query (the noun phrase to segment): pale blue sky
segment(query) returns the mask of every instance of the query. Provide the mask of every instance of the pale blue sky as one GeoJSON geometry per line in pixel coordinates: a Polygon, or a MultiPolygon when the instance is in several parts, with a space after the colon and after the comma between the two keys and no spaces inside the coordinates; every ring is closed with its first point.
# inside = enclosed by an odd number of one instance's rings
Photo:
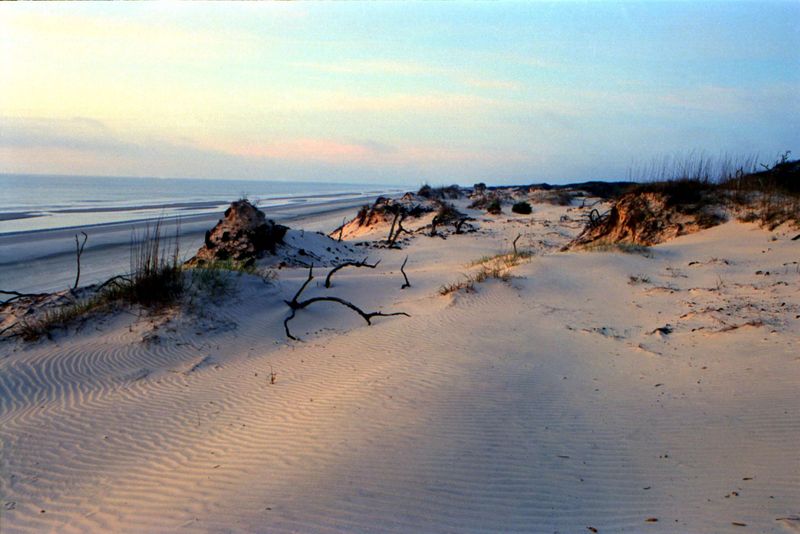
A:
{"type": "Polygon", "coordinates": [[[710,154],[760,154],[765,162],[786,150],[800,151],[800,2],[577,3],[413,3],[187,4],[164,3],[0,4],[0,67],[5,81],[0,86],[0,172],[384,182],[403,183],[513,183],[625,178],[630,165],[669,154],[703,151],[710,154]]]}

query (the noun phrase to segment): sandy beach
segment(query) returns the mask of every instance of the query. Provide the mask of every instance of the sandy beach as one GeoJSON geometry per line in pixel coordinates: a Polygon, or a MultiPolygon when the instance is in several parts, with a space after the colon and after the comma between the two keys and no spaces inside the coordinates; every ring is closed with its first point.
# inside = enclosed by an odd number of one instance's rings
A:
{"type": "Polygon", "coordinates": [[[705,1],[352,2],[0,2],[0,534],[334,534],[800,534],[800,1],[705,1]]]}
{"type": "MultiPolygon", "coordinates": [[[[182,530],[220,532],[800,532],[800,400],[800,306],[797,243],[786,225],[770,231],[755,224],[732,221],[633,253],[618,251],[560,251],[583,229],[590,207],[533,204],[532,215],[472,211],[464,198],[452,203],[472,218],[473,232],[431,237],[422,232],[403,238],[402,249],[374,247],[389,231],[388,221],[345,234],[341,244],[311,231],[335,229],[339,215],[293,220],[287,240],[322,258],[326,249],[381,263],[375,269],[347,268],[337,272],[329,289],[321,284],[331,265],[319,264],[305,296],[336,295],[369,310],[406,313],[410,316],[374,317],[371,326],[343,307],[327,302],[301,310],[290,325],[299,342],[284,336],[287,303],[307,278],[306,267],[282,267],[269,285],[256,276],[240,275],[234,294],[204,305],[201,313],[116,313],[95,318],[36,342],[0,344],[0,436],[2,440],[0,529],[4,532],[169,532],[182,530]],[[507,280],[491,279],[443,296],[441,286],[464,279],[492,256],[509,253],[515,244],[530,257],[507,269],[507,280]],[[411,287],[404,289],[400,268],[404,258],[411,287]]],[[[411,232],[431,223],[430,214],[406,223],[411,232]]]]}

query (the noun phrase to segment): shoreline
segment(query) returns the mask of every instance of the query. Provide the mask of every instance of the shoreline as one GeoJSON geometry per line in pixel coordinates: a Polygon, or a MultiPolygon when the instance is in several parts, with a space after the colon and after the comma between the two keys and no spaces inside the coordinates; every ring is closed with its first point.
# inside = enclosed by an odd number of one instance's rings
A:
{"type": "MultiPolygon", "coordinates": [[[[97,282],[128,270],[130,241],[132,233],[141,231],[146,225],[154,222],[153,218],[115,223],[103,223],[64,228],[0,234],[0,279],[4,288],[24,292],[51,291],[70,287],[75,275],[75,250],[74,235],[85,230],[89,236],[82,258],[81,285],[97,282]]],[[[342,222],[342,217],[352,218],[356,209],[364,204],[373,202],[379,195],[308,204],[298,203],[272,208],[261,208],[268,218],[282,224],[303,222],[303,229],[310,231],[331,231],[342,222]]],[[[205,231],[210,230],[222,215],[221,211],[217,213],[196,215],[179,219],[181,252],[188,260],[200,245],[205,231]]],[[[169,237],[174,235],[175,219],[170,218],[163,221],[164,234],[169,237]]]]}

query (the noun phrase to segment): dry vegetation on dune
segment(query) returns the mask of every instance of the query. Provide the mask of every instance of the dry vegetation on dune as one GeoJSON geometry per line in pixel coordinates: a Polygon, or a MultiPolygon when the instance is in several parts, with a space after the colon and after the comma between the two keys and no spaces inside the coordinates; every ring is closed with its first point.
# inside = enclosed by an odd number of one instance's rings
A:
{"type": "Polygon", "coordinates": [[[668,159],[631,172],[645,181],[631,187],[615,201],[610,210],[604,213],[593,209],[585,229],[567,248],[583,248],[597,244],[624,243],[647,246],[659,243],[674,237],[718,225],[731,216],[746,222],[756,222],[771,229],[787,222],[800,227],[800,160],[790,161],[788,151],[772,165],[761,165],[761,170],[757,170],[755,157],[714,159],[701,156],[691,156],[683,160],[668,159]]]}
{"type": "MultiPolygon", "coordinates": [[[[49,337],[54,330],[68,327],[99,313],[122,308],[136,307],[149,312],[159,312],[185,304],[188,309],[194,309],[207,299],[218,299],[233,293],[237,282],[236,275],[247,274],[257,276],[267,284],[276,277],[274,271],[231,259],[207,262],[193,267],[182,265],[177,236],[170,238],[163,233],[162,221],[158,220],[152,226],[147,224],[141,233],[132,235],[130,247],[130,273],[115,276],[100,284],[53,295],[32,295],[18,299],[18,307],[25,311],[17,321],[5,327],[1,333],[4,338],[18,337],[25,341],[33,341],[43,337],[49,337]]],[[[7,303],[9,309],[13,304],[7,303]]]]}
{"type": "Polygon", "coordinates": [[[462,274],[463,279],[442,285],[439,290],[440,295],[445,296],[462,290],[469,291],[474,291],[476,285],[491,279],[496,279],[507,283],[511,278],[511,269],[534,256],[532,252],[524,250],[509,253],[502,253],[491,256],[484,256],[468,264],[467,267],[471,268],[478,267],[477,271],[462,274]]]}
{"type": "Polygon", "coordinates": [[[92,314],[121,306],[137,305],[152,310],[172,306],[182,297],[186,288],[182,266],[179,255],[177,234],[173,241],[163,234],[162,221],[158,220],[153,226],[147,225],[141,234],[132,236],[130,251],[131,270],[128,274],[115,276],[96,287],[91,287],[79,292],[71,292],[62,300],[56,300],[38,310],[31,308],[34,313],[25,316],[4,332],[5,338],[18,336],[27,341],[35,340],[43,336],[49,336],[52,330],[65,327],[92,314]]]}
{"type": "MultiPolygon", "coordinates": [[[[678,236],[715,226],[729,218],[757,222],[770,229],[787,222],[800,227],[800,160],[790,160],[788,151],[770,165],[758,164],[755,157],[713,159],[698,154],[682,159],[668,158],[631,171],[639,183],[598,184],[591,183],[560,187],[544,184],[510,188],[487,188],[485,184],[474,184],[468,202],[458,203],[465,193],[459,186],[433,187],[427,184],[400,199],[380,198],[360,210],[354,219],[333,231],[330,236],[341,241],[344,233],[385,224],[389,235],[372,246],[397,249],[409,241],[402,236],[424,235],[446,239],[450,235],[473,231],[472,218],[458,208],[479,209],[491,214],[502,213],[503,202],[510,204],[512,214],[531,214],[531,202],[562,206],[571,204],[580,190],[617,195],[608,211],[588,210],[588,221],[582,232],[562,249],[581,249],[593,252],[620,252],[652,256],[648,247],[678,236]],[[419,221],[410,230],[403,225],[413,220],[419,221]]],[[[133,306],[152,311],[182,304],[196,305],[209,296],[217,299],[231,294],[237,282],[231,273],[255,275],[269,283],[275,272],[257,268],[254,260],[267,252],[274,254],[289,229],[271,222],[247,200],[234,202],[214,229],[207,233],[204,246],[186,267],[179,259],[176,239],[165,238],[160,220],[131,240],[131,268],[128,274],[116,276],[95,287],[71,290],[58,296],[13,294],[12,299],[27,297],[32,311],[14,323],[1,325],[0,336],[34,340],[100,311],[133,306]]],[[[509,270],[531,256],[527,251],[485,257],[472,264],[462,279],[442,286],[439,291],[443,295],[472,288],[488,279],[509,280],[509,270]]],[[[365,262],[341,260],[339,266],[373,267],[365,262]]],[[[83,247],[76,241],[78,270],[83,247]]]]}

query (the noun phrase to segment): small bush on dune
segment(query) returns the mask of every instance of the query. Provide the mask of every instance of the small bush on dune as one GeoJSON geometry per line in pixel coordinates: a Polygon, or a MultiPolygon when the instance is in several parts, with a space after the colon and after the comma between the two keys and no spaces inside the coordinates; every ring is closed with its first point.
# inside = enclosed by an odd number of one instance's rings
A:
{"type": "Polygon", "coordinates": [[[451,223],[465,217],[465,215],[455,208],[452,204],[445,202],[441,202],[435,216],[439,224],[451,223]]]}
{"type": "Polygon", "coordinates": [[[433,200],[438,200],[457,199],[461,197],[462,193],[461,188],[455,184],[450,186],[433,188],[429,184],[425,184],[418,190],[417,195],[421,197],[433,200]]]}
{"type": "Polygon", "coordinates": [[[530,192],[530,200],[535,203],[548,204],[560,206],[570,206],[574,197],[574,193],[566,190],[554,189],[546,190],[538,187],[537,189],[530,192]]]}
{"type": "Polygon", "coordinates": [[[522,214],[531,214],[532,210],[531,205],[525,201],[514,203],[511,209],[513,213],[522,214]]]}
{"type": "Polygon", "coordinates": [[[489,202],[486,206],[486,210],[489,214],[498,215],[502,213],[502,208],[500,200],[495,198],[489,202]]]}
{"type": "Polygon", "coordinates": [[[221,297],[231,294],[236,290],[238,283],[238,276],[245,274],[259,277],[263,282],[268,283],[278,277],[273,269],[257,268],[254,264],[227,259],[208,263],[190,269],[191,277],[191,284],[202,294],[214,297],[221,297]]]}
{"type": "Polygon", "coordinates": [[[204,266],[191,269],[191,285],[201,293],[214,297],[219,297],[231,294],[236,286],[236,281],[229,273],[219,269],[204,266]]]}

